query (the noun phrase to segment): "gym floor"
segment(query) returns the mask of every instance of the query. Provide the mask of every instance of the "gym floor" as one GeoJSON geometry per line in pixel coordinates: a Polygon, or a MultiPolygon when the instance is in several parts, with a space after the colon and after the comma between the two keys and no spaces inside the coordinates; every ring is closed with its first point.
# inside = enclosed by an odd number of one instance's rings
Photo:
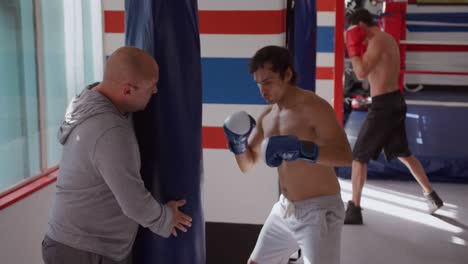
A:
{"type": "MultiPolygon", "coordinates": [[[[384,264],[413,264],[417,263],[432,264],[468,264],[468,185],[462,184],[440,183],[433,183],[434,188],[445,202],[445,206],[433,215],[426,214],[425,205],[420,187],[416,182],[396,181],[368,180],[365,186],[362,203],[364,222],[364,226],[344,226],[342,241],[342,264],[351,264],[375,263],[384,264]]],[[[340,180],[342,191],[343,200],[348,201],[351,196],[351,182],[347,180],[340,180]]]]}

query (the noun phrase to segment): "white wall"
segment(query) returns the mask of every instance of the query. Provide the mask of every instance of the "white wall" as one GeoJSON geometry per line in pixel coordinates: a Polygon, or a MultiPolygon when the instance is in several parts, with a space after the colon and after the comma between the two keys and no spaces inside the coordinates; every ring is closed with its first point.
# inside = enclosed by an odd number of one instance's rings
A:
{"type": "Polygon", "coordinates": [[[3,264],[39,264],[43,263],[41,253],[41,242],[47,227],[49,212],[52,206],[52,201],[55,190],[55,182],[46,187],[17,202],[10,206],[0,211],[0,262],[3,264]]]}
{"type": "Polygon", "coordinates": [[[203,196],[205,220],[211,222],[254,224],[263,224],[271,210],[272,205],[278,200],[279,194],[278,179],[276,170],[269,168],[262,163],[258,164],[251,173],[244,174],[240,172],[233,155],[227,150],[204,149],[204,189],[203,196]]]}

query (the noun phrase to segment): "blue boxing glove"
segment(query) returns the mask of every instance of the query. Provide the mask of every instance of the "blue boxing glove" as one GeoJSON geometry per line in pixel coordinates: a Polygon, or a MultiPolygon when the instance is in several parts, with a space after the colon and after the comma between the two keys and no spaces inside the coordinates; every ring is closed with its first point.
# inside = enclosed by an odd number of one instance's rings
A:
{"type": "Polygon", "coordinates": [[[239,155],[247,151],[248,145],[248,138],[250,134],[256,125],[255,119],[244,111],[240,111],[228,116],[224,122],[224,126],[223,126],[226,138],[227,138],[229,148],[235,155],[239,155]]]}
{"type": "Polygon", "coordinates": [[[299,140],[296,136],[286,135],[288,136],[275,136],[264,139],[261,146],[261,154],[266,164],[271,167],[279,167],[283,161],[305,160],[314,163],[316,162],[319,154],[319,149],[317,145],[312,142],[299,140]]]}

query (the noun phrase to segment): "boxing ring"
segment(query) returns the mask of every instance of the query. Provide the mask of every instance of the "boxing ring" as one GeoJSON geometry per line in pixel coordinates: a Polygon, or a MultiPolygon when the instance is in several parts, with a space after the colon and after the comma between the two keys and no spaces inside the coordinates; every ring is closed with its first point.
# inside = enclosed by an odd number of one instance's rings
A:
{"type": "MultiPolygon", "coordinates": [[[[419,158],[431,181],[468,183],[468,144],[463,138],[468,132],[468,126],[461,122],[468,113],[468,34],[463,32],[468,32],[468,7],[439,7],[418,6],[415,1],[387,1],[379,21],[383,30],[394,36],[400,46],[401,57],[400,82],[401,86],[410,84],[417,85],[415,89],[405,89],[414,93],[406,92],[405,97],[408,105],[408,109],[406,122],[409,145],[414,155],[419,158]],[[424,85],[436,85],[443,88],[433,92],[429,91],[419,92],[424,85]],[[436,8],[444,14],[431,14],[436,8]],[[458,86],[459,90],[449,90],[454,86],[458,86]],[[441,33],[437,30],[447,30],[441,33]]],[[[413,180],[412,176],[400,162],[394,161],[387,163],[382,154],[377,161],[371,161],[368,166],[369,178],[380,179],[405,180],[413,180]]],[[[353,146],[360,128],[366,116],[367,112],[352,112],[348,122],[345,126],[349,141],[353,146]]],[[[339,168],[339,177],[350,178],[350,168],[339,168]]]]}
{"type": "Polygon", "coordinates": [[[384,2],[383,7],[383,12],[380,16],[380,20],[383,21],[382,29],[395,37],[400,47],[402,65],[400,75],[400,87],[406,86],[407,89],[409,84],[418,85],[420,90],[424,84],[431,85],[468,86],[468,6],[436,6],[418,5],[416,0],[403,1],[397,0],[384,2]]]}

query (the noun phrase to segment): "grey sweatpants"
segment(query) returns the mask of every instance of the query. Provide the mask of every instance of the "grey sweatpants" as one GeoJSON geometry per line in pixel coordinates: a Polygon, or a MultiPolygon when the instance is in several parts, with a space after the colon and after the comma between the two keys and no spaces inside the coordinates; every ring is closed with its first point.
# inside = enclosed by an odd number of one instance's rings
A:
{"type": "Polygon", "coordinates": [[[42,242],[42,253],[43,259],[45,264],[111,264],[132,264],[132,259],[131,254],[125,259],[120,261],[116,261],[95,253],[88,252],[73,248],[53,240],[46,236],[42,242]]]}

